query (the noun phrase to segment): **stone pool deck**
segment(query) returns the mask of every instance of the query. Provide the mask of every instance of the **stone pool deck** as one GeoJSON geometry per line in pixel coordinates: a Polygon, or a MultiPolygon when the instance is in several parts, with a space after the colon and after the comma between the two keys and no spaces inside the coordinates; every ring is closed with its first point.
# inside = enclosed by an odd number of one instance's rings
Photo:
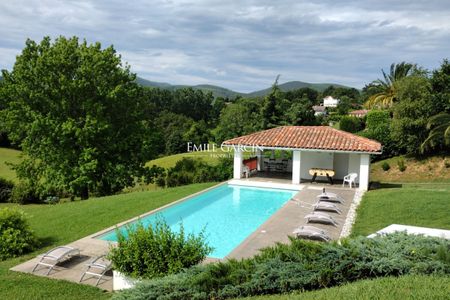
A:
{"type": "MultiPolygon", "coordinates": [[[[345,199],[345,203],[338,205],[342,211],[342,214],[329,212],[338,223],[337,227],[329,225],[317,224],[311,224],[327,231],[332,239],[338,240],[348,215],[350,207],[355,197],[355,189],[342,188],[338,186],[333,186],[317,184],[302,184],[298,186],[299,192],[273,215],[262,225],[229,254],[226,258],[234,258],[238,259],[243,258],[250,257],[259,252],[259,249],[273,245],[278,242],[285,243],[289,242],[288,236],[298,227],[306,224],[305,216],[313,211],[312,205],[316,202],[316,196],[322,192],[322,188],[325,187],[327,191],[336,193],[340,195],[345,199]]],[[[58,264],[48,276],[46,276],[47,268],[39,268],[32,274],[49,278],[66,280],[78,283],[81,276],[86,269],[86,264],[95,257],[107,253],[112,245],[109,242],[97,239],[96,237],[114,228],[115,226],[109,228],[68,244],[68,246],[80,249],[81,257],[76,257],[64,263],[58,264]]],[[[27,273],[31,273],[31,271],[40,258],[36,257],[12,268],[10,270],[27,273]]],[[[108,291],[112,291],[112,273],[107,274],[97,287],[108,291]]],[[[97,278],[86,277],[81,284],[95,285],[97,278]]],[[[116,225],[118,226],[123,225],[138,218],[134,218],[116,225]]],[[[207,258],[204,263],[216,261],[219,259],[207,258]]],[[[193,196],[193,195],[174,202],[170,205],[184,200],[193,196]]],[[[141,217],[158,211],[156,210],[140,216],[141,217]]],[[[159,210],[165,208],[167,206],[157,209],[159,210]]]]}
{"type": "MultiPolygon", "coordinates": [[[[237,259],[250,257],[257,253],[260,249],[275,245],[277,242],[284,243],[290,242],[288,236],[292,236],[292,232],[298,227],[306,224],[305,216],[313,211],[313,205],[317,202],[316,198],[322,191],[322,187],[318,185],[306,185],[289,201],[274,214],[262,225],[229,254],[226,258],[235,258],[237,259]]],[[[345,199],[345,203],[336,205],[342,210],[341,214],[331,212],[327,212],[338,222],[338,226],[329,225],[314,223],[309,224],[327,231],[333,240],[338,240],[344,225],[351,205],[355,195],[355,189],[332,188],[327,186],[325,191],[336,193],[345,199]]]]}

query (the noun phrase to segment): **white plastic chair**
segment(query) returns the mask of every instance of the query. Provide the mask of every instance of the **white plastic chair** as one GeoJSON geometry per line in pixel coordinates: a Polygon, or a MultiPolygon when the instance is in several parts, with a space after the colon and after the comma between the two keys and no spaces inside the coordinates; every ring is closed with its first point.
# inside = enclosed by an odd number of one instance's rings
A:
{"type": "Polygon", "coordinates": [[[356,183],[355,181],[358,175],[357,173],[351,173],[345,176],[344,175],[343,182],[343,187],[345,187],[345,184],[348,183],[351,189],[353,184],[356,188],[356,183]]]}

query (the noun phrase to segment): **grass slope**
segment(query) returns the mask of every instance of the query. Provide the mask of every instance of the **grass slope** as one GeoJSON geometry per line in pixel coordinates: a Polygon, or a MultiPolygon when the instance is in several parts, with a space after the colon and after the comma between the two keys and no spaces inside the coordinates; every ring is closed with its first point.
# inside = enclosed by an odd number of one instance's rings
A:
{"type": "Polygon", "coordinates": [[[233,156],[232,152],[224,152],[219,148],[214,152],[190,152],[177,154],[166,156],[156,159],[150,161],[145,165],[150,166],[155,165],[166,168],[174,167],[177,162],[183,158],[190,158],[202,160],[205,162],[213,165],[217,163],[220,157],[228,157],[229,155],[233,156]]]}
{"type": "Polygon", "coordinates": [[[16,178],[15,171],[11,169],[11,167],[6,163],[18,163],[20,160],[19,156],[21,152],[17,150],[5,148],[0,148],[0,177],[2,177],[11,180],[16,180],[16,178]]]}
{"type": "Polygon", "coordinates": [[[329,300],[327,299],[340,300],[357,299],[361,300],[386,299],[394,300],[415,299],[447,299],[450,294],[450,277],[424,276],[404,276],[399,278],[392,277],[369,280],[364,280],[336,287],[310,292],[286,295],[267,296],[247,298],[253,300],[285,300],[289,299],[308,300],[329,300]]]}
{"type": "Polygon", "coordinates": [[[390,182],[406,182],[404,183],[413,182],[437,182],[450,183],[450,157],[436,156],[418,160],[414,158],[401,157],[395,157],[374,163],[371,167],[371,181],[390,182]],[[399,171],[397,162],[402,158],[405,160],[406,170],[403,172],[399,171]],[[387,171],[382,170],[382,165],[385,161],[390,165],[390,169],[387,171]]]}
{"type": "Polygon", "coordinates": [[[446,185],[408,185],[401,188],[390,188],[370,191],[365,194],[361,203],[357,211],[357,217],[352,230],[352,235],[368,235],[391,224],[398,224],[429,227],[446,229],[450,229],[450,220],[448,212],[450,211],[450,186],[446,185]]]}
{"type": "MultiPolygon", "coordinates": [[[[38,236],[44,243],[44,247],[33,253],[25,256],[0,262],[0,299],[104,299],[109,298],[111,294],[106,294],[100,290],[89,286],[62,281],[58,281],[10,271],[8,269],[39,254],[52,247],[68,243],[103,229],[174,201],[204,189],[213,185],[215,183],[205,183],[167,189],[136,193],[132,193],[52,205],[30,205],[20,206],[28,215],[31,226],[38,236]]],[[[0,204],[0,208],[14,205],[12,204],[0,204]]]]}

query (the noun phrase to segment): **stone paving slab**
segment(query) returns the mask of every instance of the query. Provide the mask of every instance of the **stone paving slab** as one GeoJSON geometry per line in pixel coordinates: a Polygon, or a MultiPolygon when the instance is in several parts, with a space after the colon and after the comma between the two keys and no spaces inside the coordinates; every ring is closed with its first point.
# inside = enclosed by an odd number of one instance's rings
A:
{"type": "MultiPolygon", "coordinates": [[[[259,249],[275,245],[277,242],[286,243],[290,242],[288,236],[293,236],[292,232],[297,228],[308,223],[304,217],[313,211],[313,205],[317,202],[315,197],[321,193],[323,187],[313,186],[306,186],[281,208],[227,256],[227,258],[235,258],[237,259],[250,257],[259,252],[259,249]]],[[[330,212],[325,212],[332,216],[338,223],[337,227],[330,225],[311,223],[308,224],[323,229],[327,231],[333,240],[338,240],[350,207],[355,194],[355,190],[347,189],[326,187],[326,191],[336,193],[345,199],[345,203],[336,205],[342,210],[341,214],[330,212]]]]}

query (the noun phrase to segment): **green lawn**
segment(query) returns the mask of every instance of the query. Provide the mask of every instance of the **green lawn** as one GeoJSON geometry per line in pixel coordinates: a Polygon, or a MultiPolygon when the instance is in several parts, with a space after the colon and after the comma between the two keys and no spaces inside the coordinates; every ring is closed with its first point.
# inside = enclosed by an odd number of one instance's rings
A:
{"type": "Polygon", "coordinates": [[[0,177],[5,178],[11,180],[15,180],[16,178],[15,171],[14,171],[6,164],[9,163],[16,163],[20,160],[19,156],[21,152],[20,151],[6,148],[0,148],[0,177]]]}
{"type": "Polygon", "coordinates": [[[433,299],[437,300],[442,299],[449,299],[450,291],[450,277],[424,276],[406,276],[396,278],[390,277],[371,280],[365,280],[359,281],[338,287],[329,288],[311,292],[307,292],[287,295],[267,296],[247,298],[253,300],[286,300],[290,299],[307,300],[326,300],[330,299],[337,300],[343,300],[354,299],[365,300],[386,299],[393,300],[416,299],[433,299]]]}
{"type": "MultiPolygon", "coordinates": [[[[34,253],[18,258],[0,262],[0,299],[100,299],[109,298],[110,294],[105,293],[96,288],[62,281],[52,280],[35,276],[13,272],[8,269],[41,253],[47,249],[54,246],[68,243],[103,229],[174,201],[214,185],[214,183],[205,183],[160,190],[125,194],[52,205],[28,205],[20,206],[28,215],[31,226],[35,231],[38,237],[43,240],[44,246],[34,253]]],[[[12,204],[0,204],[0,208],[14,205],[12,204]]]]}
{"type": "Polygon", "coordinates": [[[450,229],[450,220],[449,216],[450,206],[450,186],[441,184],[403,184],[403,187],[387,188],[370,191],[365,194],[361,203],[357,211],[357,217],[352,231],[352,235],[368,235],[391,224],[399,224],[438,228],[446,229],[450,229]]]}

